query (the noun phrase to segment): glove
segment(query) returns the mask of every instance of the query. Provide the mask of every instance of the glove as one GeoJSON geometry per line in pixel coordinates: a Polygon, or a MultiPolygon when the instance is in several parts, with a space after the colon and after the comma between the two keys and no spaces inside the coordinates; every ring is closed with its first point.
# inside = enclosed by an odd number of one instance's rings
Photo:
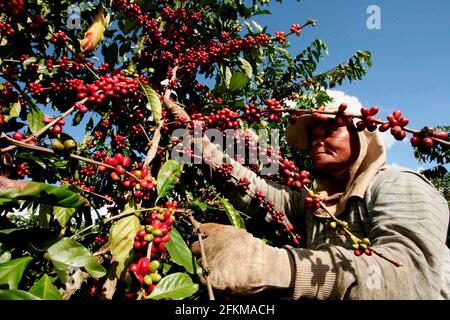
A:
{"type": "MultiPolygon", "coordinates": [[[[235,227],[210,223],[212,224],[202,224],[199,228],[204,235],[204,245],[205,253],[209,268],[209,273],[208,277],[213,288],[219,290],[234,294],[243,295],[248,295],[271,289],[287,289],[293,286],[294,274],[294,265],[287,250],[272,247],[267,245],[261,240],[254,237],[249,233],[244,230],[235,227]]],[[[194,255],[201,256],[199,241],[193,243],[191,248],[194,255]]],[[[200,279],[203,284],[207,282],[201,277],[200,279]]]]}

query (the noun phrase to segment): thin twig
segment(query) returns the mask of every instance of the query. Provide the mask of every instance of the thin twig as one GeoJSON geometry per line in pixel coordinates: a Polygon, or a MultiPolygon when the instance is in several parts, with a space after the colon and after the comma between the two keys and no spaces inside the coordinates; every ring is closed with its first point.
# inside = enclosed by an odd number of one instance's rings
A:
{"type": "Polygon", "coordinates": [[[204,272],[204,276],[206,283],[208,292],[209,300],[215,300],[213,289],[209,278],[209,273],[210,271],[205,251],[204,246],[203,240],[201,232],[199,228],[200,225],[195,219],[190,211],[186,211],[187,215],[191,222],[194,227],[194,231],[197,235],[200,247],[201,253],[201,262],[202,268],[204,272]]]}
{"type": "MultiPolygon", "coordinates": [[[[374,248],[370,246],[366,247],[371,250],[373,253],[389,262],[393,264],[397,267],[401,267],[403,265],[402,264],[392,259],[387,257],[383,254],[373,249],[374,248]]],[[[335,215],[329,211],[323,203],[324,202],[320,201],[320,205],[323,210],[336,222],[340,221],[341,220],[337,219],[335,215]]],[[[342,229],[352,240],[352,238],[357,239],[358,243],[362,243],[362,240],[360,239],[356,236],[350,231],[346,227],[342,227],[342,229]]],[[[306,186],[304,186],[305,190],[309,191],[307,192],[313,192],[306,186]]]]}
{"type": "MultiPolygon", "coordinates": [[[[51,149],[39,146],[34,146],[11,138],[6,135],[1,136],[5,138],[10,142],[10,143],[18,147],[19,147],[36,151],[49,154],[52,155],[56,155],[56,153],[51,149]]],[[[79,160],[99,166],[103,166],[111,170],[115,170],[115,167],[98,161],[81,156],[73,153],[69,153],[67,156],[71,158],[79,160]]],[[[135,176],[135,175],[128,171],[125,171],[125,175],[126,174],[137,181],[141,180],[135,176]]]]}

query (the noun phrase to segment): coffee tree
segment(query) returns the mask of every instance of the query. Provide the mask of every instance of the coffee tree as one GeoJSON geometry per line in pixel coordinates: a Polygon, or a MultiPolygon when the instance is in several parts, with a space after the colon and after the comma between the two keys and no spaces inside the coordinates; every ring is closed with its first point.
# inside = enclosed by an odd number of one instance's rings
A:
{"type": "MultiPolygon", "coordinates": [[[[236,0],[81,1],[75,4],[70,1],[15,0],[0,3],[0,103],[1,155],[0,200],[1,207],[0,254],[0,299],[176,299],[213,297],[199,283],[197,274],[207,271],[194,260],[188,245],[202,236],[195,231],[198,223],[216,221],[246,228],[273,244],[289,243],[301,246],[301,235],[261,192],[249,193],[258,211],[271,217],[271,227],[258,228],[261,219],[249,217],[231,204],[225,185],[232,180],[239,188],[233,192],[248,192],[248,181],[235,179],[230,163],[207,166],[173,158],[174,153],[195,161],[194,148],[179,148],[179,139],[171,134],[178,128],[202,134],[208,129],[235,130],[228,144],[237,144],[255,152],[262,161],[250,163],[248,157],[233,156],[235,160],[258,173],[266,166],[276,163],[279,171],[265,177],[296,190],[307,190],[306,206],[309,211],[319,208],[322,202],[312,189],[307,156],[289,148],[282,138],[279,147],[271,143],[264,145],[255,133],[262,129],[269,133],[279,130],[280,134],[302,114],[311,113],[316,121],[328,121],[317,107],[330,100],[325,90],[363,77],[371,63],[370,52],[360,51],[328,72],[318,73],[317,67],[328,47],[320,40],[315,40],[293,57],[288,50],[290,37],[299,37],[316,23],[313,19],[298,22],[289,29],[270,34],[252,18],[267,13],[267,0],[240,1],[236,0]],[[178,104],[184,108],[190,119],[172,115],[167,107],[178,104]],[[10,215],[18,211],[29,211],[28,216],[10,215]]],[[[359,130],[390,130],[396,139],[403,140],[407,132],[412,134],[411,142],[416,151],[448,163],[448,133],[428,128],[414,130],[407,127],[408,119],[397,110],[384,121],[376,116],[378,107],[363,108],[360,114],[347,114],[343,103],[335,116],[343,126],[357,116],[359,130]]],[[[347,231],[347,223],[332,216],[331,226],[347,234],[355,244],[355,255],[372,254],[369,239],[358,239],[347,231]]]]}

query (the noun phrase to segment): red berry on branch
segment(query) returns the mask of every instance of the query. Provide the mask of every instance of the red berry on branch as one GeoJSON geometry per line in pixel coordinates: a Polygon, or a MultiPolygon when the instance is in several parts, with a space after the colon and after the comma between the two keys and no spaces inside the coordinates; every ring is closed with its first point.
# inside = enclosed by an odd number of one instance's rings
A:
{"type": "Polygon", "coordinates": [[[360,110],[363,117],[366,117],[370,115],[370,112],[368,108],[364,107],[362,108],[360,109],[362,110],[360,110]]]}
{"type": "Polygon", "coordinates": [[[60,125],[54,125],[52,128],[52,132],[56,134],[61,133],[62,131],[62,129],[60,125]]]}
{"type": "Polygon", "coordinates": [[[372,116],[373,116],[378,113],[379,109],[377,106],[372,107],[369,111],[369,115],[372,116]]]}
{"type": "Polygon", "coordinates": [[[399,120],[401,116],[401,111],[399,110],[397,110],[392,113],[394,114],[392,114],[395,120],[399,120]]]}
{"type": "Polygon", "coordinates": [[[384,132],[388,130],[390,128],[390,124],[389,123],[385,123],[381,125],[380,125],[378,129],[379,129],[380,132],[384,132]]]}
{"type": "Polygon", "coordinates": [[[414,137],[411,137],[410,141],[412,146],[414,147],[418,147],[420,144],[422,140],[421,138],[417,136],[412,136],[414,137]]]}
{"type": "Polygon", "coordinates": [[[13,139],[18,140],[22,140],[23,136],[24,136],[22,132],[14,132],[12,136],[13,139]]]}
{"type": "Polygon", "coordinates": [[[422,146],[430,148],[433,147],[434,143],[432,139],[428,137],[426,137],[422,139],[422,146]]]}
{"type": "Polygon", "coordinates": [[[409,119],[405,117],[403,117],[398,120],[398,125],[402,127],[406,127],[404,126],[408,125],[409,121],[409,119]]]}
{"type": "Polygon", "coordinates": [[[449,133],[447,132],[433,132],[433,136],[436,138],[446,141],[449,139],[449,133]]]}

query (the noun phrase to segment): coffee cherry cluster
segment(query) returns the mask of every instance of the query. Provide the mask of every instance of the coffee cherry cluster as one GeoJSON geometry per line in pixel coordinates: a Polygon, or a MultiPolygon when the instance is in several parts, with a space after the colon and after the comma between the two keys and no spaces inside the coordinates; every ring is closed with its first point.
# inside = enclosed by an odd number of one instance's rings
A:
{"type": "Polygon", "coordinates": [[[298,24],[292,24],[292,26],[290,28],[290,32],[294,33],[297,35],[295,36],[300,36],[301,32],[301,26],[298,24]]]}
{"type": "Polygon", "coordinates": [[[288,186],[293,189],[301,190],[303,186],[311,183],[310,177],[310,173],[305,170],[299,171],[295,165],[293,161],[286,159],[281,156],[278,156],[279,165],[281,170],[282,181],[288,186]]]}
{"type": "Polygon", "coordinates": [[[342,235],[350,236],[349,237],[352,243],[352,246],[354,250],[354,255],[356,256],[360,256],[363,254],[370,256],[372,255],[372,250],[370,249],[370,245],[371,245],[370,241],[368,238],[364,238],[361,240],[352,235],[347,235],[347,234],[344,229],[348,229],[349,225],[347,221],[337,219],[331,222],[330,221],[329,226],[339,234],[344,234],[342,235]]]}
{"type": "Polygon", "coordinates": [[[141,230],[138,231],[135,237],[134,248],[137,252],[137,255],[146,256],[149,242],[152,244],[151,251],[151,258],[159,258],[161,254],[166,252],[165,244],[171,238],[169,233],[175,220],[174,214],[178,204],[176,200],[166,201],[165,206],[151,212],[146,216],[145,221],[146,225],[141,227],[141,230]]]}
{"type": "Polygon", "coordinates": [[[323,197],[322,199],[319,194],[315,194],[313,191],[309,190],[308,191],[308,197],[305,197],[304,203],[305,207],[305,209],[308,209],[312,211],[318,210],[321,206],[321,201],[323,201],[323,197]]]}
{"type": "MultiPolygon", "coordinates": [[[[51,127],[52,133],[57,134],[61,133],[62,131],[62,127],[66,124],[64,120],[62,119],[60,119],[51,127]]],[[[49,117],[44,117],[42,120],[42,121],[45,125],[49,124],[55,120],[49,117]]]]}
{"type": "Polygon", "coordinates": [[[275,99],[268,99],[264,102],[267,107],[268,114],[267,117],[269,122],[277,123],[280,121],[281,117],[280,111],[278,110],[282,108],[282,106],[279,101],[278,101],[275,99]]]}
{"type": "Polygon", "coordinates": [[[229,129],[238,129],[240,120],[236,118],[239,114],[227,108],[223,108],[215,113],[210,113],[209,117],[205,118],[205,122],[209,128],[216,128],[222,131],[229,129]]]}
{"type": "Polygon", "coordinates": [[[390,131],[392,135],[393,135],[395,139],[400,141],[402,140],[406,137],[406,133],[403,129],[409,122],[408,118],[404,117],[403,118],[400,110],[396,110],[392,114],[387,116],[388,123],[383,124],[379,127],[379,131],[382,132],[386,132],[390,127],[390,131]]]}
{"type": "Polygon", "coordinates": [[[4,36],[8,38],[13,36],[15,34],[15,30],[11,25],[4,21],[0,22],[0,36],[4,36]]]}
{"type": "Polygon", "coordinates": [[[351,237],[352,242],[352,246],[354,249],[354,255],[356,256],[360,256],[363,254],[367,254],[365,255],[370,256],[372,255],[372,251],[370,248],[370,241],[368,238],[364,238],[360,241],[354,237],[351,237]]]}
{"type": "Polygon", "coordinates": [[[230,177],[233,170],[233,166],[230,164],[229,164],[223,163],[225,164],[221,164],[221,166],[216,169],[217,174],[224,180],[228,180],[230,177]]]}
{"type": "Polygon", "coordinates": [[[26,163],[20,163],[16,165],[17,169],[17,171],[16,172],[20,179],[21,177],[21,179],[25,178],[25,176],[30,174],[31,173],[26,163]]]}
{"type": "Polygon", "coordinates": [[[245,119],[249,124],[256,123],[260,123],[262,115],[261,114],[257,109],[255,105],[253,104],[249,104],[245,106],[244,112],[242,115],[243,119],[245,119]]]}
{"type": "Polygon", "coordinates": [[[421,150],[432,148],[435,144],[435,143],[431,137],[432,137],[443,140],[444,141],[449,141],[449,133],[447,132],[437,132],[432,128],[424,127],[420,132],[413,135],[410,140],[412,146],[415,147],[419,148],[419,150],[423,149],[421,150]]]}
{"type": "MultiPolygon", "coordinates": [[[[63,141],[59,139],[55,139],[51,141],[51,146],[54,152],[57,153],[65,152],[66,153],[70,153],[76,149],[77,147],[77,143],[72,139],[67,139],[63,141]]],[[[79,171],[83,174],[84,172],[79,171]]]]}
{"type": "Polygon", "coordinates": [[[114,99],[120,99],[125,100],[130,97],[137,97],[139,85],[138,81],[132,78],[126,77],[120,74],[111,76],[107,75],[102,76],[92,84],[84,85],[83,81],[77,81],[77,84],[72,80],[71,86],[76,90],[78,99],[82,99],[87,98],[87,103],[95,109],[97,106],[114,99]]]}
{"type": "Polygon", "coordinates": [[[249,187],[250,183],[248,179],[246,178],[240,178],[238,183],[240,188],[245,191],[249,190],[249,187]]]}
{"type": "Polygon", "coordinates": [[[275,32],[275,40],[277,41],[281,44],[285,43],[286,39],[286,34],[283,32],[275,32]]]}
{"type": "MultiPolygon", "coordinates": [[[[249,195],[258,203],[260,208],[266,211],[270,214],[272,221],[282,227],[282,231],[288,235],[296,246],[300,243],[301,235],[293,233],[293,225],[286,222],[286,217],[284,213],[280,211],[276,211],[274,208],[274,204],[272,201],[268,201],[264,193],[260,191],[256,191],[254,194],[249,195]]],[[[243,180],[241,179],[238,185],[243,191],[248,191],[248,180],[243,180]]]]}
{"type": "Polygon", "coordinates": [[[375,106],[369,109],[365,107],[361,108],[361,112],[362,118],[361,120],[357,122],[356,127],[358,131],[362,131],[366,129],[371,132],[375,131],[377,128],[377,124],[375,121],[378,119],[374,116],[378,113],[379,109],[379,108],[375,106]]]}
{"type": "Polygon", "coordinates": [[[59,32],[55,32],[53,36],[50,40],[50,42],[56,45],[64,44],[66,43],[68,38],[64,31],[57,31],[59,32]]]}
{"type": "MultiPolygon", "coordinates": [[[[153,290],[156,285],[162,278],[161,274],[159,272],[161,265],[158,260],[154,260],[150,261],[147,257],[143,257],[138,260],[138,263],[134,263],[129,266],[129,270],[138,280],[145,289],[145,294],[150,294],[153,290]]],[[[135,294],[130,294],[132,295],[127,295],[128,298],[135,298],[135,294]]]]}

